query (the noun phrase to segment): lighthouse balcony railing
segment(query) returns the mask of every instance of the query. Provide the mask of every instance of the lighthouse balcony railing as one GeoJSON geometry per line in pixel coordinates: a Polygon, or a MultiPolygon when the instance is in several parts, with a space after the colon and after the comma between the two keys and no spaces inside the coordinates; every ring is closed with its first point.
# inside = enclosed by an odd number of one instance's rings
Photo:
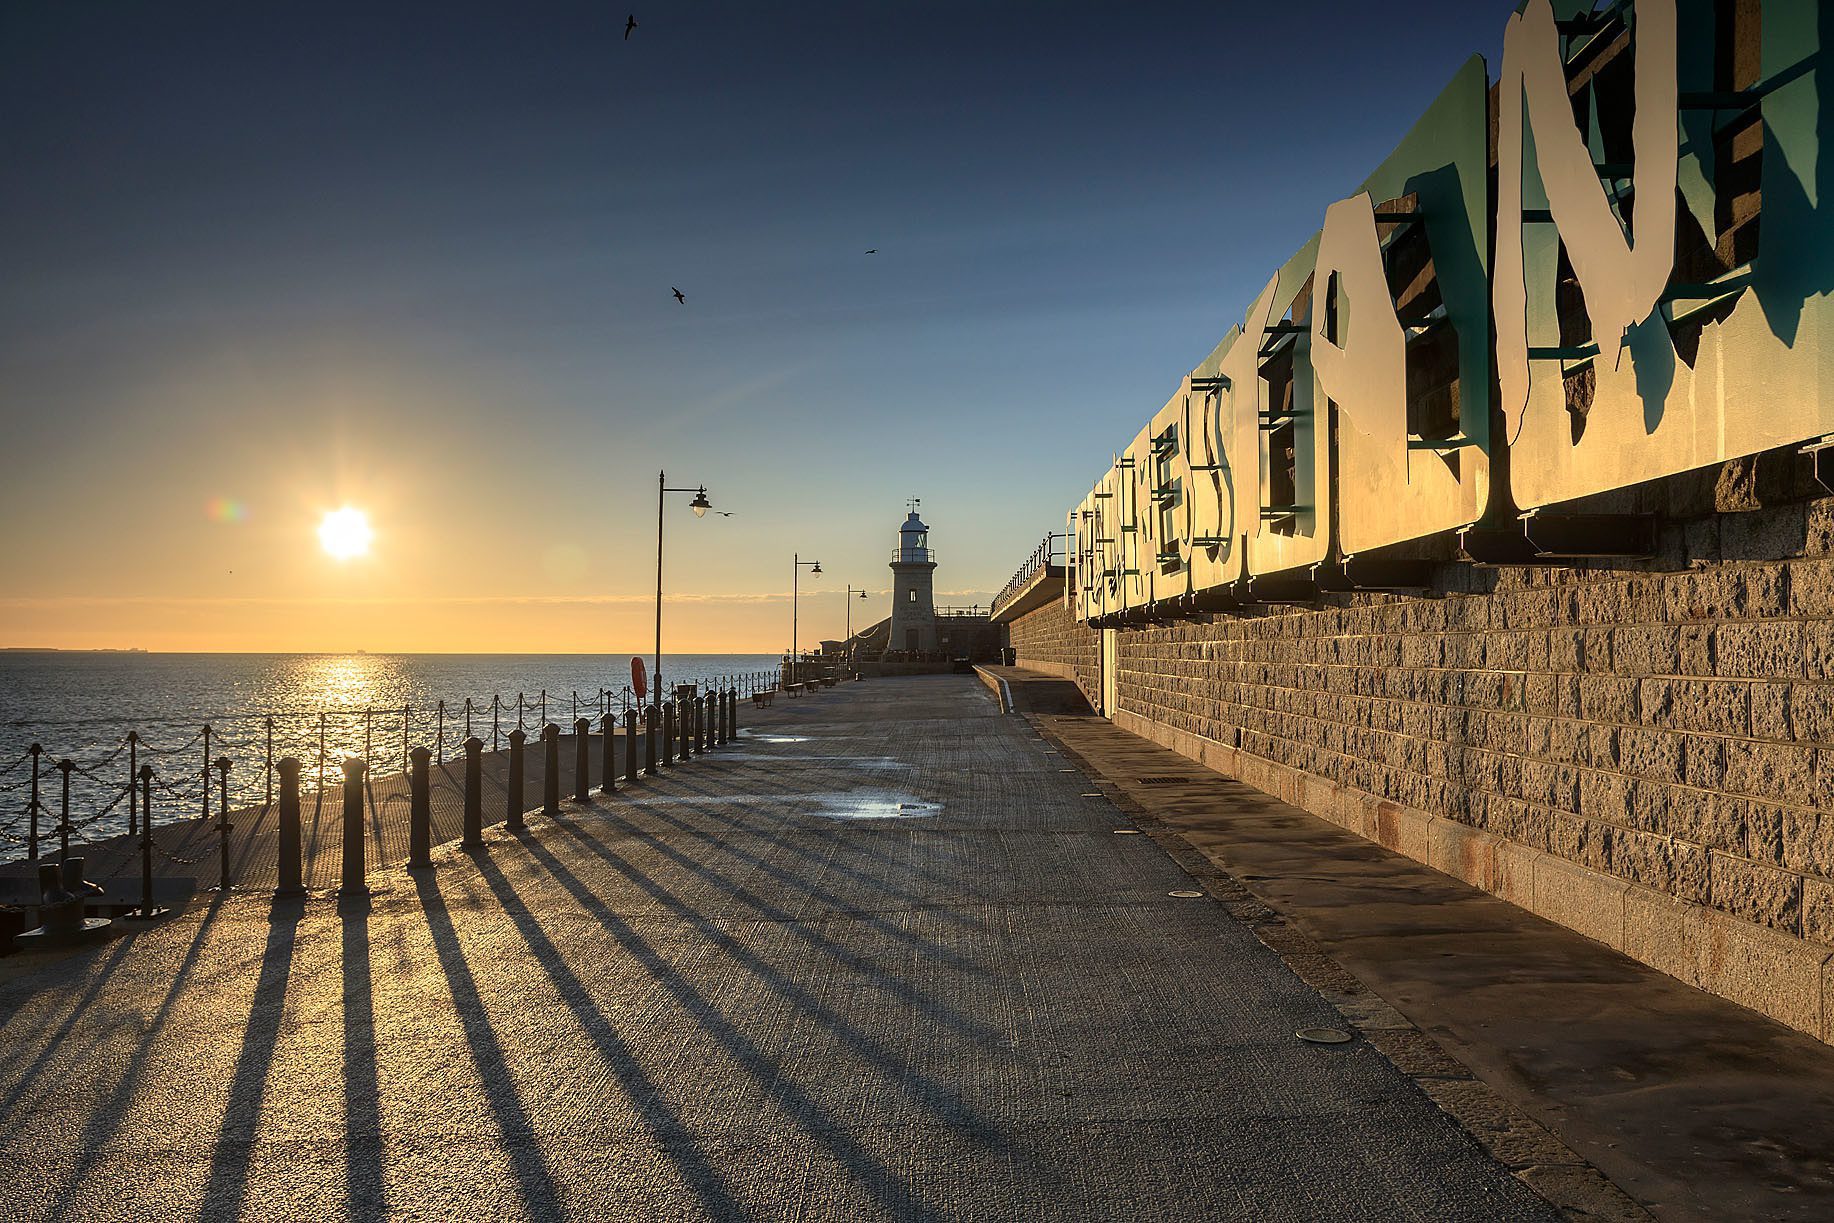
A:
{"type": "Polygon", "coordinates": [[[901,547],[892,550],[890,559],[892,563],[936,563],[937,558],[934,550],[929,548],[901,547]]]}

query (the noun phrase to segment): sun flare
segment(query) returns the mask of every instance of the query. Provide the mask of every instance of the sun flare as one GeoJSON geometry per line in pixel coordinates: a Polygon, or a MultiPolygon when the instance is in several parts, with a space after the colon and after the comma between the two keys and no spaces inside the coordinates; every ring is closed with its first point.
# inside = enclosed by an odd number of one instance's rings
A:
{"type": "Polygon", "coordinates": [[[369,551],[373,533],[366,515],[360,510],[346,507],[326,513],[318,528],[318,538],[326,553],[340,561],[364,555],[369,551]]]}

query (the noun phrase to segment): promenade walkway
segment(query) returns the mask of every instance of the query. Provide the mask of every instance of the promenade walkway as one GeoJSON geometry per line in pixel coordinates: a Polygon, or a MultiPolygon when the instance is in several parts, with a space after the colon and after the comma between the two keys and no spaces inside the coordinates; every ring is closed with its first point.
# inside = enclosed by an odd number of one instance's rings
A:
{"type": "Polygon", "coordinates": [[[658,779],[491,836],[484,852],[436,851],[437,872],[375,871],[371,901],[341,904],[322,893],[288,906],[254,890],[206,900],[175,921],[18,973],[0,987],[0,1203],[17,1219],[451,1218],[1515,1220],[1557,1218],[1363,1037],[1335,1046],[1298,1041],[1296,1029],[1349,1025],[1238,918],[1174,863],[1071,766],[970,676],[874,680],[785,705],[738,742],[658,779]]]}

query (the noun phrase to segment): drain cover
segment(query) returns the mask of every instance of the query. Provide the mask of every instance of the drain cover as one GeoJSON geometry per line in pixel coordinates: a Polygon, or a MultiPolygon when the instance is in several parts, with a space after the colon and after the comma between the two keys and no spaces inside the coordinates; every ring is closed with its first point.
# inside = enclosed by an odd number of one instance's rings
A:
{"type": "Polygon", "coordinates": [[[1164,775],[1166,776],[1147,776],[1136,779],[1136,784],[1145,785],[1164,785],[1192,783],[1202,779],[1192,777],[1164,775]]]}
{"type": "Polygon", "coordinates": [[[1307,1028],[1296,1031],[1296,1036],[1304,1042],[1319,1044],[1342,1044],[1352,1040],[1351,1035],[1344,1031],[1332,1028],[1307,1028]]]}
{"type": "Polygon", "coordinates": [[[1206,893],[1197,890],[1181,889],[1169,892],[1168,896],[1179,898],[1202,898],[1206,893]]]}

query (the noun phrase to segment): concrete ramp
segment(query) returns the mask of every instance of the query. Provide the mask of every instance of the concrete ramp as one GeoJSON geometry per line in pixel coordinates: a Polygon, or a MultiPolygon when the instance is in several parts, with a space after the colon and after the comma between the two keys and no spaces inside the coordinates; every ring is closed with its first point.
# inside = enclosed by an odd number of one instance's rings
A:
{"type": "Polygon", "coordinates": [[[1003,712],[1065,716],[1092,716],[1094,711],[1088,699],[1075,681],[1020,667],[982,665],[975,668],[983,681],[1001,698],[1003,712]]]}

